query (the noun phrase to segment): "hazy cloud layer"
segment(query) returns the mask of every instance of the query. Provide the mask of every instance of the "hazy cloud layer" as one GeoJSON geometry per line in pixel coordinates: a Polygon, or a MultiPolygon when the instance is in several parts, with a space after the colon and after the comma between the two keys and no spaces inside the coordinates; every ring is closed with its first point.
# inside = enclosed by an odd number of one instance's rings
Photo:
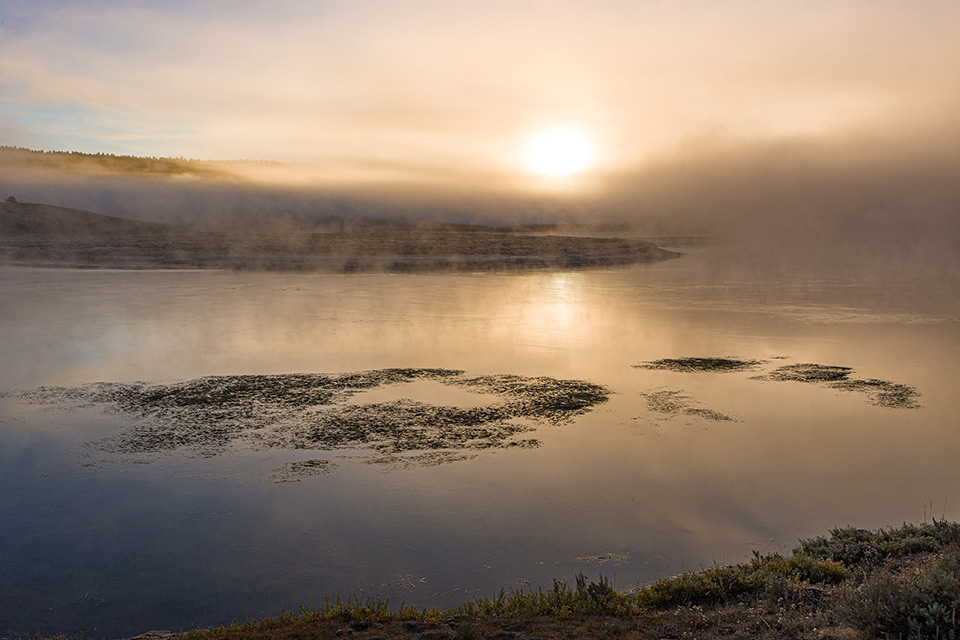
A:
{"type": "Polygon", "coordinates": [[[0,79],[6,118],[30,130],[36,146],[219,159],[230,158],[452,162],[468,167],[505,169],[514,165],[525,134],[555,122],[576,122],[598,136],[602,162],[614,167],[675,145],[680,140],[718,129],[750,138],[838,131],[941,103],[958,90],[960,4],[945,2],[683,2],[361,2],[225,1],[208,3],[104,2],[13,2],[3,11],[0,38],[0,79]]]}

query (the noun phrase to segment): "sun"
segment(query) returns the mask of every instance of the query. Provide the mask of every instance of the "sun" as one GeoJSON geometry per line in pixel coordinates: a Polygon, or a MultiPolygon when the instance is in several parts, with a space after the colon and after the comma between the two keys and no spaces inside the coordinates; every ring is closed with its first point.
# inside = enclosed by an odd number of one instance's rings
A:
{"type": "Polygon", "coordinates": [[[526,164],[529,169],[538,174],[550,177],[559,177],[579,173],[589,168],[593,161],[594,149],[590,137],[580,129],[569,127],[544,130],[532,136],[527,149],[526,164]]]}

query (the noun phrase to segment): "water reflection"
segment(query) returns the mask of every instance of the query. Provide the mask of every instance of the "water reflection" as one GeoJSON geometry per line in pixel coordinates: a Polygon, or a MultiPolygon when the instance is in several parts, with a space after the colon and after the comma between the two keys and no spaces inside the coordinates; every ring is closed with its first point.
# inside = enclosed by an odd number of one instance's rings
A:
{"type": "Polygon", "coordinates": [[[522,334],[529,339],[545,334],[563,339],[569,339],[577,334],[577,329],[585,329],[589,326],[585,319],[586,306],[584,302],[583,282],[572,273],[556,273],[543,276],[540,290],[532,295],[516,296],[521,303],[529,301],[524,307],[522,334]]]}
{"type": "MultiPolygon", "coordinates": [[[[415,604],[443,604],[528,580],[535,585],[580,572],[609,575],[617,589],[686,569],[746,558],[751,548],[776,549],[844,523],[874,528],[922,518],[924,503],[946,504],[944,516],[958,518],[956,362],[960,361],[960,310],[955,289],[914,281],[781,280],[720,272],[707,259],[687,258],[626,270],[498,275],[345,276],[0,269],[1,388],[14,389],[139,381],[169,386],[210,376],[279,375],[429,368],[593,383],[610,391],[609,400],[558,429],[544,425],[525,435],[541,442],[536,449],[503,448],[449,465],[384,470],[360,461],[371,452],[355,445],[331,451],[228,447],[212,458],[142,453],[87,467],[82,444],[122,435],[131,419],[96,406],[65,410],[0,399],[0,591],[16,597],[3,611],[1,631],[75,631],[111,637],[265,615],[334,593],[380,594],[415,604]],[[919,409],[872,406],[867,395],[818,383],[752,379],[781,367],[814,363],[852,369],[848,379],[906,385],[922,393],[919,409]],[[760,370],[736,370],[724,374],[636,368],[639,363],[693,357],[765,362],[760,370]],[[703,412],[666,414],[649,406],[651,394],[659,393],[736,420],[710,420],[703,412]]],[[[481,408],[491,406],[489,390],[459,388],[444,400],[444,389],[396,385],[356,393],[348,402],[385,405],[404,398],[421,403],[481,408]]]]}

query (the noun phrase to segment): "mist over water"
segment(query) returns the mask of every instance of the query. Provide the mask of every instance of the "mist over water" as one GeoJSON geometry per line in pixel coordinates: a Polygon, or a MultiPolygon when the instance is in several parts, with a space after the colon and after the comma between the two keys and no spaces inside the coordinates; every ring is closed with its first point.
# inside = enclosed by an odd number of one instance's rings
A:
{"type": "MultiPolygon", "coordinates": [[[[922,519],[932,502],[939,517],[957,518],[954,419],[960,409],[954,385],[960,342],[960,303],[953,283],[903,274],[866,278],[853,274],[782,275],[727,268],[728,250],[690,248],[682,259],[622,269],[514,274],[357,275],[2,269],[1,359],[19,364],[2,371],[0,407],[0,481],[3,592],[17,594],[17,606],[3,611],[4,631],[80,631],[112,637],[275,614],[335,593],[376,594],[421,605],[447,604],[513,586],[549,586],[554,578],[604,574],[619,589],[719,562],[744,561],[752,549],[788,551],[798,539],[847,524],[869,528],[922,519]],[[234,446],[205,457],[192,450],[127,450],[105,445],[167,424],[104,403],[31,403],[16,391],[77,387],[93,382],[189,386],[206,376],[347,374],[393,368],[463,370],[467,376],[508,375],[585,381],[608,389],[610,398],[568,422],[536,424],[521,436],[538,446],[459,451],[440,465],[415,456],[403,464],[360,443],[315,449],[234,446]],[[847,379],[905,385],[918,391],[917,408],[877,406],[869,388],[780,380],[768,374],[799,363],[849,368],[847,379]],[[665,358],[719,357],[758,361],[754,367],[730,372],[684,372],[635,366],[665,358]]],[[[500,398],[476,387],[445,388],[441,379],[395,385],[388,376],[379,388],[352,396],[342,409],[447,405],[482,411],[500,398]]],[[[260,397],[261,411],[279,411],[260,397]]]]}
{"type": "Polygon", "coordinates": [[[614,223],[632,225],[636,234],[646,236],[694,235],[711,237],[738,247],[736,259],[763,270],[828,269],[944,271],[957,269],[960,252],[960,189],[955,178],[960,168],[960,147],[956,124],[943,114],[913,113],[923,124],[905,118],[885,120],[883,126],[857,132],[754,139],[718,134],[693,139],[628,166],[597,170],[570,189],[537,189],[504,175],[463,177],[458,170],[424,167],[430,179],[391,180],[373,175],[358,182],[329,180],[322,165],[255,163],[197,163],[195,174],[148,177],[136,174],[51,171],[11,165],[0,178],[0,192],[13,194],[21,200],[76,208],[133,219],[166,222],[213,231],[299,232],[324,220],[370,218],[401,220],[419,219],[485,225],[614,223]]]}

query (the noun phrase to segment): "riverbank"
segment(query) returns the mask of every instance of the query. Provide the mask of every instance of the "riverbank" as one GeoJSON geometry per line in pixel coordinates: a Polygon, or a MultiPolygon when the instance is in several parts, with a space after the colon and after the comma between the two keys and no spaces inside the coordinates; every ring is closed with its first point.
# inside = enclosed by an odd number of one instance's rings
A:
{"type": "MultiPolygon", "coordinates": [[[[672,259],[681,255],[639,238],[574,235],[573,229],[565,229],[567,235],[553,235],[534,230],[460,225],[413,220],[391,221],[368,219],[304,226],[277,225],[259,228],[226,228],[222,231],[202,231],[174,225],[128,220],[89,212],[46,205],[9,201],[0,203],[0,263],[46,267],[136,269],[221,269],[271,271],[312,271],[342,273],[371,272],[431,272],[520,271],[540,269],[575,269],[629,265],[672,259]]],[[[684,238],[665,238],[672,243],[683,242],[684,238]]]]}
{"type": "Polygon", "coordinates": [[[303,607],[298,613],[285,612],[276,618],[180,634],[181,640],[238,640],[327,638],[443,640],[447,638],[504,640],[598,638],[646,639],[665,638],[788,638],[850,640],[861,638],[954,638],[960,631],[960,523],[937,521],[869,532],[851,527],[834,529],[828,535],[801,541],[790,555],[758,554],[748,563],[715,567],[662,580],[629,592],[615,592],[603,577],[592,581],[581,574],[574,585],[558,581],[549,589],[498,594],[447,609],[393,608],[383,600],[328,601],[320,608],[303,607]]]}

